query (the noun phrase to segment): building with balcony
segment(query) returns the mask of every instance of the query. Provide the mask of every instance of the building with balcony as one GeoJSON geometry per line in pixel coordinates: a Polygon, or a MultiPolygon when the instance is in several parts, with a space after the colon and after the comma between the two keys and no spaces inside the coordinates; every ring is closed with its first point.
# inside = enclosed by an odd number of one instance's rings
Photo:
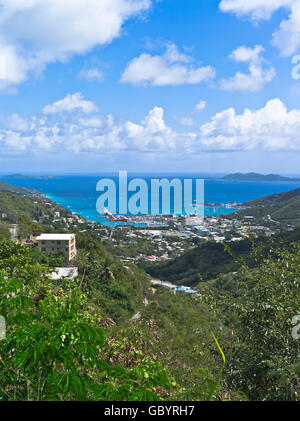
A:
{"type": "Polygon", "coordinates": [[[42,234],[37,237],[38,245],[39,249],[43,252],[55,254],[59,252],[59,251],[63,251],[67,253],[69,261],[73,260],[76,256],[77,252],[76,251],[76,245],[75,234],[42,234]]]}

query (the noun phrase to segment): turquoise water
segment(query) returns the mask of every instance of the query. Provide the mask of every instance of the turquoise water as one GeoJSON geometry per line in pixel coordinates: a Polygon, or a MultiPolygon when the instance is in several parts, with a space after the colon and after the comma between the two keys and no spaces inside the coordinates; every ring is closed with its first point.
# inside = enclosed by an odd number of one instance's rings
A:
{"type": "MultiPolygon", "coordinates": [[[[88,220],[99,222],[109,225],[115,225],[115,223],[110,222],[104,217],[98,214],[96,207],[96,203],[100,193],[96,191],[97,182],[102,178],[112,178],[117,181],[117,176],[109,176],[105,174],[97,176],[56,176],[52,178],[44,179],[33,178],[3,179],[5,182],[21,187],[31,188],[38,190],[53,200],[71,211],[79,214],[88,220]]],[[[246,182],[219,180],[205,180],[205,203],[231,203],[233,202],[242,203],[265,196],[292,190],[300,187],[300,182],[246,182]]],[[[209,216],[232,213],[234,210],[223,207],[209,207],[205,206],[205,215],[209,216]]],[[[168,178],[191,179],[203,178],[198,174],[168,174],[168,178]]],[[[128,180],[138,177],[146,180],[148,185],[150,185],[151,175],[146,176],[135,174],[131,177],[129,173],[128,180]]],[[[158,178],[157,174],[152,178],[158,178]]],[[[150,207],[150,197],[149,199],[149,209],[150,207]]]]}

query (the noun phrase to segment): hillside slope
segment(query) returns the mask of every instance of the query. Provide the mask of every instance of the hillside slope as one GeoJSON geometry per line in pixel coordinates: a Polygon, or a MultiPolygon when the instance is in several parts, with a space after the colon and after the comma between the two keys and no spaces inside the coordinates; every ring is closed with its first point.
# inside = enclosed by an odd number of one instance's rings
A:
{"type": "Polygon", "coordinates": [[[58,206],[50,207],[43,201],[24,196],[21,194],[12,193],[11,191],[0,191],[0,214],[7,214],[6,222],[13,223],[17,223],[22,217],[26,217],[32,220],[35,220],[40,222],[44,221],[46,216],[53,215],[54,210],[66,212],[64,213],[69,214],[69,212],[64,210],[58,206]]]}
{"type": "MultiPolygon", "coordinates": [[[[200,245],[189,251],[177,258],[164,263],[153,264],[153,263],[144,264],[141,266],[147,273],[156,278],[163,280],[172,282],[178,285],[195,286],[202,280],[207,281],[215,278],[220,274],[234,272],[239,269],[239,265],[233,257],[225,249],[223,244],[212,242],[208,242],[200,245]]],[[[287,248],[291,242],[300,241],[300,228],[296,228],[294,231],[280,234],[270,239],[265,238],[261,240],[264,244],[260,254],[267,254],[271,246],[280,247],[283,243],[287,248]]],[[[254,262],[251,256],[251,242],[248,240],[244,240],[238,243],[229,243],[232,254],[237,258],[244,259],[251,267],[254,262]]]]}
{"type": "Polygon", "coordinates": [[[274,220],[282,223],[286,223],[294,225],[300,223],[300,188],[291,191],[267,196],[244,204],[250,208],[230,215],[229,219],[235,219],[233,218],[241,219],[245,216],[254,216],[258,221],[269,216],[274,220]]]}
{"type": "Polygon", "coordinates": [[[25,192],[25,190],[16,186],[9,184],[1,180],[0,181],[0,192],[8,192],[21,193],[25,192]]]}

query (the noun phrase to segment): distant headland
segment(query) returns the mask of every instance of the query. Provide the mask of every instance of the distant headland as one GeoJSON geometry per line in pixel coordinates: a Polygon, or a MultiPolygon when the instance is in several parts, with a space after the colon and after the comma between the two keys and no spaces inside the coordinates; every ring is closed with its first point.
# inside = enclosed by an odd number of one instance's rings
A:
{"type": "Polygon", "coordinates": [[[274,174],[264,175],[251,172],[253,173],[245,173],[247,174],[240,173],[230,174],[223,177],[222,179],[230,181],[242,181],[261,182],[296,182],[300,182],[300,178],[294,178],[286,177],[274,174]]]}
{"type": "Polygon", "coordinates": [[[42,176],[43,175],[32,175],[14,174],[9,174],[11,175],[6,175],[2,176],[2,178],[7,179],[27,179],[25,178],[34,179],[50,179],[54,178],[54,176],[50,176],[46,175],[42,176]]]}

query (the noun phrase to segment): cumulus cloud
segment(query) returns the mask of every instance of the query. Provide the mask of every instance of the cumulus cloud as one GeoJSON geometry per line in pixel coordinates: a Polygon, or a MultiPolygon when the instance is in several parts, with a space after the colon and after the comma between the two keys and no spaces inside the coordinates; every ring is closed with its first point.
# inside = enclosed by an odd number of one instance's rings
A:
{"type": "Polygon", "coordinates": [[[125,126],[127,136],[130,141],[128,145],[131,150],[132,145],[136,149],[147,151],[166,151],[172,149],[174,146],[175,133],[167,126],[164,120],[164,110],[160,107],[154,107],[140,124],[136,124],[128,121],[125,126]]]}
{"type": "Polygon", "coordinates": [[[209,149],[228,150],[246,150],[258,148],[275,151],[290,150],[296,150],[300,151],[300,140],[299,136],[300,124],[300,110],[296,109],[289,111],[280,99],[269,100],[263,108],[252,111],[247,109],[241,114],[237,114],[234,108],[230,108],[219,113],[212,117],[210,121],[201,126],[198,141],[200,141],[201,145],[209,149]]]}
{"type": "Polygon", "coordinates": [[[0,11],[0,89],[3,90],[12,85],[16,85],[26,80],[30,72],[41,72],[48,63],[59,61],[64,62],[75,54],[83,54],[92,50],[95,46],[109,43],[114,39],[119,36],[124,22],[131,17],[150,8],[152,0],[53,0],[49,1],[39,0],[2,0],[0,11]]]}
{"type": "Polygon", "coordinates": [[[205,109],[207,104],[208,103],[204,100],[202,100],[196,105],[195,109],[196,107],[196,111],[201,111],[205,109]]]}
{"type": "MultiPolygon", "coordinates": [[[[2,157],[10,154],[19,155],[46,153],[62,155],[87,152],[95,154],[112,154],[131,151],[146,154],[163,154],[170,156],[175,155],[188,158],[193,155],[205,152],[220,152],[248,150],[287,151],[300,151],[300,109],[289,110],[279,98],[268,101],[264,107],[256,110],[245,109],[240,115],[234,108],[226,109],[216,114],[198,128],[194,125],[181,130],[177,132],[166,123],[163,108],[156,106],[139,122],[115,120],[112,115],[104,115],[97,111],[98,107],[91,102],[93,110],[90,114],[85,107],[55,106],[66,102],[64,98],[44,108],[56,111],[53,113],[42,113],[27,118],[14,114],[7,118],[1,118],[0,133],[0,152],[2,157]]],[[[85,101],[78,93],[79,101],[85,101]]],[[[186,116],[186,123],[190,122],[186,116]]],[[[69,94],[66,98],[72,98],[69,94]]]]}
{"type": "Polygon", "coordinates": [[[76,110],[79,110],[86,114],[89,114],[94,111],[98,110],[97,106],[92,102],[83,99],[83,95],[79,92],[72,95],[69,94],[64,98],[51,104],[44,107],[43,112],[45,114],[56,114],[66,112],[72,112],[76,110]]]}
{"type": "Polygon", "coordinates": [[[211,66],[207,66],[197,67],[192,64],[192,58],[186,54],[180,53],[176,45],[171,44],[167,46],[166,52],[162,55],[153,56],[147,53],[143,53],[138,57],[133,59],[127,66],[121,78],[121,82],[133,85],[140,85],[145,86],[149,85],[156,86],[179,85],[186,84],[196,84],[213,79],[215,76],[215,69],[211,66]]]}
{"type": "Polygon", "coordinates": [[[236,14],[238,17],[249,16],[253,21],[257,22],[261,20],[268,20],[272,17],[273,13],[283,8],[287,10],[288,17],[282,21],[279,28],[273,33],[273,42],[279,49],[282,55],[287,56],[294,54],[300,46],[300,0],[253,0],[249,1],[241,0],[221,0],[219,8],[224,12],[228,12],[236,14]]]}
{"type": "Polygon", "coordinates": [[[249,63],[249,73],[247,74],[241,72],[237,72],[236,75],[228,79],[223,79],[221,82],[221,88],[230,91],[244,91],[255,92],[261,90],[265,84],[271,82],[275,75],[275,71],[273,67],[269,65],[265,66],[266,62],[261,55],[264,51],[264,47],[258,45],[252,48],[241,46],[234,50],[229,57],[233,60],[237,62],[249,63]]]}
{"type": "Polygon", "coordinates": [[[83,79],[85,79],[89,81],[95,81],[102,82],[104,79],[104,73],[100,70],[96,68],[92,68],[90,69],[85,69],[80,72],[79,77],[83,79]]]}
{"type": "Polygon", "coordinates": [[[267,20],[271,18],[272,14],[280,8],[283,7],[289,8],[295,0],[253,0],[249,1],[241,0],[221,0],[220,5],[220,9],[224,12],[231,12],[236,14],[239,16],[247,15],[256,20],[267,20]]]}
{"type": "Polygon", "coordinates": [[[143,152],[170,151],[174,146],[175,133],[167,126],[164,120],[164,109],[155,106],[141,122],[122,121],[116,122],[111,115],[101,115],[97,107],[93,102],[85,100],[81,93],[67,95],[62,99],[46,106],[40,116],[35,115],[26,119],[16,114],[2,120],[4,125],[0,130],[0,150],[2,154],[8,153],[21,154],[26,152],[35,153],[43,152],[56,153],[64,153],[68,152],[75,153],[83,152],[104,153],[113,153],[123,151],[139,151],[143,152]]]}

